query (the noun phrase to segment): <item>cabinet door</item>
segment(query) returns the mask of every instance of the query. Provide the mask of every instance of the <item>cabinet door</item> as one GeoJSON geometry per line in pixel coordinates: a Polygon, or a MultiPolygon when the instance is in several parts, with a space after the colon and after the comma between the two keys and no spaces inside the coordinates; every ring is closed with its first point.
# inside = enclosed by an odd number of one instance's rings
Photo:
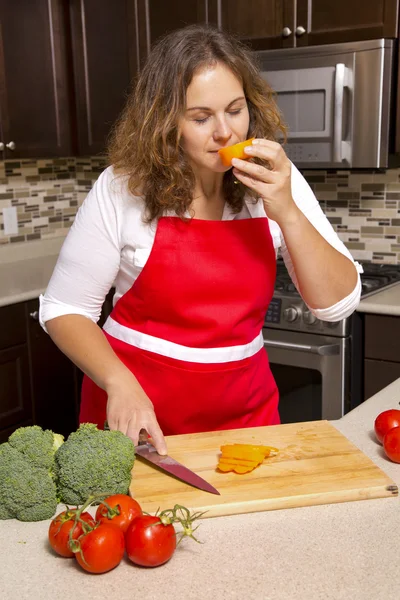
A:
{"type": "Polygon", "coordinates": [[[76,110],[78,137],[78,155],[91,155],[105,152],[106,142],[112,126],[123,108],[131,81],[136,74],[138,66],[137,27],[137,3],[129,0],[119,0],[112,2],[108,0],[70,0],[71,18],[71,32],[76,100],[76,110]]]}
{"type": "Polygon", "coordinates": [[[0,51],[0,110],[2,122],[3,136],[2,140],[6,146],[5,158],[38,157],[68,155],[70,148],[70,110],[67,71],[66,31],[67,27],[63,0],[0,0],[0,22],[2,47],[0,51]]]}
{"type": "Polygon", "coordinates": [[[146,34],[147,49],[149,49],[156,39],[168,32],[192,24],[208,22],[208,0],[174,0],[174,2],[161,2],[158,0],[147,0],[144,4],[143,0],[139,4],[139,16],[141,27],[141,35],[142,39],[146,34]],[[145,23],[147,31],[145,34],[143,26],[145,23]]]}
{"type": "Polygon", "coordinates": [[[25,303],[17,303],[0,308],[0,321],[1,325],[0,330],[0,350],[5,350],[12,347],[24,344],[27,340],[25,317],[25,303]]]}
{"type": "Polygon", "coordinates": [[[332,3],[325,0],[297,0],[296,45],[302,46],[373,39],[384,37],[397,38],[398,16],[398,0],[336,0],[332,3]]]}
{"type": "Polygon", "coordinates": [[[391,362],[400,362],[400,318],[396,316],[371,314],[365,314],[365,331],[364,354],[366,358],[381,360],[391,362]]]}
{"type": "Polygon", "coordinates": [[[4,78],[5,68],[4,64],[3,41],[1,24],[0,20],[0,160],[5,160],[5,151],[6,149],[2,125],[2,105],[5,105],[4,98],[4,78]]]}
{"type": "Polygon", "coordinates": [[[26,344],[21,344],[4,350],[0,350],[0,430],[19,425],[23,422],[31,419],[32,413],[32,407],[30,389],[28,351],[26,344]]]}
{"type": "Polygon", "coordinates": [[[219,0],[220,10],[219,16],[220,20],[219,24],[221,28],[239,36],[243,40],[247,42],[253,49],[258,50],[285,47],[290,47],[294,45],[294,0],[238,0],[219,0]]]}
{"type": "Polygon", "coordinates": [[[59,350],[51,339],[40,326],[37,315],[38,307],[38,300],[33,300],[26,303],[26,317],[28,321],[28,340],[31,376],[31,384],[34,412],[34,423],[44,428],[49,428],[66,436],[77,428],[77,420],[78,402],[76,384],[76,369],[72,362],[59,350]]]}
{"type": "Polygon", "coordinates": [[[0,444],[4,442],[7,442],[10,435],[17,429],[21,427],[31,426],[32,425],[32,421],[30,418],[30,420],[19,422],[16,424],[6,429],[0,429],[0,444]]]}
{"type": "Polygon", "coordinates": [[[380,361],[376,360],[366,359],[364,362],[364,400],[369,398],[400,377],[400,363],[380,361]]]}

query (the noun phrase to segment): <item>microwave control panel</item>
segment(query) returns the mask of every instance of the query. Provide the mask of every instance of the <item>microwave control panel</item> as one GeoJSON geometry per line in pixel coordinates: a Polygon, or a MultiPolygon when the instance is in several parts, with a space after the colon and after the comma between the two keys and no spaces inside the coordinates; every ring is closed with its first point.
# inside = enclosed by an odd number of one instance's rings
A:
{"type": "Polygon", "coordinates": [[[303,143],[293,142],[289,141],[284,148],[286,153],[290,160],[292,160],[298,167],[298,163],[324,163],[332,161],[332,155],[331,144],[324,142],[311,142],[303,143]]]}

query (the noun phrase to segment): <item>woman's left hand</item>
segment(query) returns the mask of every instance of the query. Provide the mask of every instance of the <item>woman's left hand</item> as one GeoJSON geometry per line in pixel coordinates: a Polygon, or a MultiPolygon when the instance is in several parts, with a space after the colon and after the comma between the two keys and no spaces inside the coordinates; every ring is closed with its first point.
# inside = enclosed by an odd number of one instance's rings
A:
{"type": "Polygon", "coordinates": [[[291,191],[291,164],[280,144],[275,142],[263,139],[256,139],[251,146],[245,147],[245,152],[251,157],[255,157],[268,162],[270,168],[240,159],[232,159],[233,171],[234,176],[245,185],[256,192],[263,201],[267,216],[281,225],[287,219],[292,220],[298,213],[298,209],[293,199],[291,191]]]}

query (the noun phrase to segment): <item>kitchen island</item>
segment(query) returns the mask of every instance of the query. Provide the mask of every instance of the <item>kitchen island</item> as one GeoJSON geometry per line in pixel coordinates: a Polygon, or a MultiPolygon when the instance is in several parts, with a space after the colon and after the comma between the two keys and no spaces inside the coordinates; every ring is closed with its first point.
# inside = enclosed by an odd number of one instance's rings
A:
{"type": "MultiPolygon", "coordinates": [[[[200,600],[204,598],[269,600],[397,600],[400,596],[400,503],[397,497],[230,516],[203,519],[197,533],[203,544],[198,544],[188,539],[184,540],[169,563],[155,569],[144,569],[134,566],[125,559],[114,571],[101,575],[90,575],[82,571],[74,560],[56,557],[47,544],[48,521],[33,523],[23,523],[13,520],[0,522],[1,582],[0,597],[5,600],[53,600],[80,599],[200,600]]],[[[400,465],[387,461],[381,447],[376,443],[373,432],[374,418],[383,410],[400,407],[400,378],[359,407],[332,424],[365,453],[400,486],[400,465]]]]}

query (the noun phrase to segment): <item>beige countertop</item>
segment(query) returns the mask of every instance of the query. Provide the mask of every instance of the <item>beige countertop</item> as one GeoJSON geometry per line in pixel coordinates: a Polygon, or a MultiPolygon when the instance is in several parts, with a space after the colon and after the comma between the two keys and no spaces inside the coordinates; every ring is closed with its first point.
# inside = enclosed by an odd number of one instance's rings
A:
{"type": "Polygon", "coordinates": [[[357,312],[362,312],[367,313],[400,316],[400,283],[396,283],[396,284],[361,301],[357,309],[357,312]]]}
{"type": "MultiPolygon", "coordinates": [[[[124,560],[118,568],[103,575],[89,575],[79,569],[74,560],[56,558],[47,547],[47,533],[49,522],[23,523],[13,520],[0,522],[1,582],[1,598],[12,600],[44,599],[59,600],[115,599],[120,600],[199,600],[213,598],[220,600],[251,598],[255,600],[397,600],[400,596],[400,537],[399,533],[400,513],[399,497],[394,497],[215,518],[202,520],[198,534],[204,544],[196,544],[188,539],[179,547],[170,562],[156,569],[140,569],[124,560]]],[[[400,378],[398,380],[341,419],[332,423],[400,485],[400,465],[387,461],[371,430],[376,415],[383,410],[400,406],[400,378]]]]}
{"type": "Polygon", "coordinates": [[[64,238],[56,238],[48,240],[21,244],[8,244],[0,249],[0,307],[36,298],[43,293],[46,288],[57,260],[64,238]]]}

